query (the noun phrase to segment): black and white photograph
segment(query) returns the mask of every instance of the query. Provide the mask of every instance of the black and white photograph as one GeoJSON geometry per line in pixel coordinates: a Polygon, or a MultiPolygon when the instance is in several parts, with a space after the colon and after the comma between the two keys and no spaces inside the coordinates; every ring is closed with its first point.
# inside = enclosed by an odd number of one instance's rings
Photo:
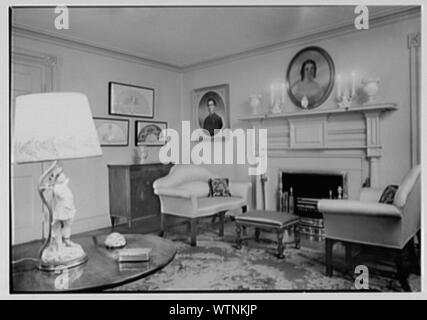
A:
{"type": "Polygon", "coordinates": [[[11,2],[2,8],[9,18],[8,46],[1,51],[10,67],[4,71],[4,99],[10,111],[2,117],[9,132],[3,145],[10,146],[6,167],[3,238],[8,269],[0,277],[6,279],[4,294],[14,297],[34,296],[38,299],[87,295],[102,298],[124,294],[137,299],[157,299],[157,293],[180,300],[189,298],[248,299],[256,294],[261,299],[296,297],[300,299],[349,298],[367,299],[405,297],[422,298],[425,288],[424,242],[425,207],[422,184],[423,125],[421,108],[427,87],[423,78],[422,15],[424,4],[362,3],[301,5],[284,1],[272,4],[248,3],[197,5],[185,2],[158,5],[138,4],[23,4],[11,2]]]}

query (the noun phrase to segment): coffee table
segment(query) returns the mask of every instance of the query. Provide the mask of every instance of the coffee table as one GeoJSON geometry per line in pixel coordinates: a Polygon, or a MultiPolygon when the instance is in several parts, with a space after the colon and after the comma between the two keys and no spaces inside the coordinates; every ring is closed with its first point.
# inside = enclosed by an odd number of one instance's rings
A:
{"type": "MultiPolygon", "coordinates": [[[[157,271],[172,261],[176,253],[176,247],[171,241],[154,235],[124,234],[127,244],[125,248],[152,248],[149,262],[118,263],[118,249],[107,249],[104,245],[105,235],[75,237],[71,239],[82,246],[89,258],[88,262],[80,266],[60,272],[51,272],[41,271],[36,268],[36,261],[26,260],[15,264],[11,269],[11,293],[83,292],[97,292],[124,284],[144,277],[157,271]]],[[[31,243],[15,246],[12,250],[13,261],[30,257],[35,258],[41,245],[40,240],[31,243]]]]}

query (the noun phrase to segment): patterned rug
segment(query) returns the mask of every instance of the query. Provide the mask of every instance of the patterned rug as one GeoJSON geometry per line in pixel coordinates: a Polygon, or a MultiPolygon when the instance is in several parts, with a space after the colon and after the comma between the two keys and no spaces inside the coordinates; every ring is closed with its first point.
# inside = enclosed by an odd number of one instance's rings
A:
{"type": "MultiPolygon", "coordinates": [[[[275,257],[277,246],[274,235],[266,232],[261,234],[261,241],[257,243],[253,236],[253,232],[250,228],[242,249],[238,250],[234,248],[235,234],[234,223],[227,222],[223,240],[218,235],[218,225],[212,225],[211,220],[203,220],[198,225],[197,247],[190,247],[186,225],[169,228],[165,238],[172,239],[177,247],[177,253],[173,261],[161,270],[150,276],[116,288],[110,291],[137,291],[141,292],[156,291],[240,291],[248,292],[257,291],[279,292],[284,291],[347,291],[356,290],[354,276],[347,271],[344,262],[344,249],[338,246],[334,250],[334,277],[325,277],[324,252],[322,248],[309,247],[302,242],[302,247],[298,250],[288,246],[285,252],[285,259],[280,260],[275,257]]],[[[369,290],[378,291],[402,291],[400,284],[394,278],[369,274],[369,290]]],[[[411,275],[409,281],[413,291],[420,291],[420,277],[411,275]]]]}

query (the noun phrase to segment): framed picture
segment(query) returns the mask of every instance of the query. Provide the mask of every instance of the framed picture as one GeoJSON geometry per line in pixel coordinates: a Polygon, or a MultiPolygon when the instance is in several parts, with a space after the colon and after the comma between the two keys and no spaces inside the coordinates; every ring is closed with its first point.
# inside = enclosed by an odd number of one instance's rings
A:
{"type": "Polygon", "coordinates": [[[153,88],[142,87],[114,82],[109,82],[109,114],[132,117],[139,117],[154,118],[154,112],[155,92],[153,88]]]}
{"type": "Polygon", "coordinates": [[[230,128],[229,119],[229,84],[222,84],[214,86],[194,89],[192,93],[192,105],[195,128],[201,128],[205,130],[207,135],[214,137],[217,132],[216,130],[221,130],[226,128],[230,128]]]}
{"type": "Polygon", "coordinates": [[[166,141],[162,134],[162,130],[167,128],[167,122],[147,121],[135,121],[135,146],[157,146],[164,145],[166,141]]]}
{"type": "Polygon", "coordinates": [[[333,61],[327,52],[322,48],[314,46],[310,46],[299,51],[292,59],[288,67],[286,76],[288,84],[288,93],[291,100],[296,106],[303,108],[312,109],[321,105],[328,97],[333,89],[335,76],[335,69],[333,61]]]}
{"type": "Polygon", "coordinates": [[[116,119],[96,117],[93,118],[98,135],[101,147],[112,146],[128,146],[129,130],[129,120],[116,119]]]}

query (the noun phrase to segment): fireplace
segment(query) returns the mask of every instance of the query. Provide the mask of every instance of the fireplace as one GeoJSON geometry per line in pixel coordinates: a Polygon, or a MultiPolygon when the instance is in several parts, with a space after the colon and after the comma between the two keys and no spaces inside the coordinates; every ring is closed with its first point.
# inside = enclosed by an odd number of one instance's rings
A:
{"type": "Polygon", "coordinates": [[[293,213],[301,217],[301,232],[309,235],[320,240],[323,236],[323,219],[322,215],[317,208],[317,200],[324,198],[338,199],[347,197],[347,172],[315,171],[293,171],[279,170],[279,210],[281,211],[293,213]]]}

